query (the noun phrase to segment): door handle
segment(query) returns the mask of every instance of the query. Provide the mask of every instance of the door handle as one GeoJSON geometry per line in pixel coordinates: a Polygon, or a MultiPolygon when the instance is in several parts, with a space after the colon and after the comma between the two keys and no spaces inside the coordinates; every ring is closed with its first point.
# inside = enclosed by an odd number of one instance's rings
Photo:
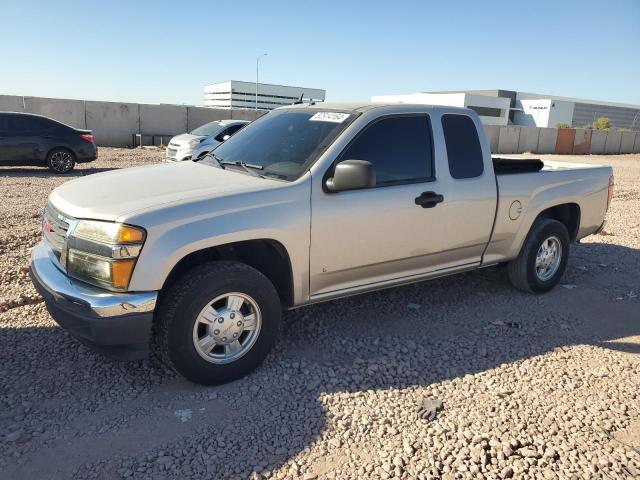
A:
{"type": "Polygon", "coordinates": [[[443,202],[444,198],[443,195],[436,193],[432,191],[428,191],[421,194],[421,195],[415,198],[415,204],[420,206],[423,208],[433,208],[439,203],[443,202]]]}

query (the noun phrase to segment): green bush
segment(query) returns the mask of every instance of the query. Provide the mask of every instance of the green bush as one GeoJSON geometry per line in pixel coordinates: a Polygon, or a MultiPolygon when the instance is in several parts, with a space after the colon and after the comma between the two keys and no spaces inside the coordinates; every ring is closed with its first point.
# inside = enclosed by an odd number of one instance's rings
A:
{"type": "Polygon", "coordinates": [[[571,128],[571,124],[570,126],[569,124],[564,122],[559,122],[561,123],[556,124],[556,128],[561,129],[571,128]]]}
{"type": "Polygon", "coordinates": [[[608,130],[612,128],[612,125],[610,119],[605,117],[600,117],[593,122],[593,129],[596,130],[608,130]]]}

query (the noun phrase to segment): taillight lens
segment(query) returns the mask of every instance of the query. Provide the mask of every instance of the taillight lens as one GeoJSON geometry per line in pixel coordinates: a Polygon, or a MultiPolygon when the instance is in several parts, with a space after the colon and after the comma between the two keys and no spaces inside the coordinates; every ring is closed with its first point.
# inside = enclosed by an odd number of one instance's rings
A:
{"type": "Polygon", "coordinates": [[[89,142],[94,143],[94,136],[91,134],[81,134],[80,137],[84,140],[89,142]]]}
{"type": "Polygon", "coordinates": [[[608,189],[607,206],[607,212],[608,210],[613,196],[614,190],[614,177],[615,176],[611,175],[609,181],[608,189]]]}

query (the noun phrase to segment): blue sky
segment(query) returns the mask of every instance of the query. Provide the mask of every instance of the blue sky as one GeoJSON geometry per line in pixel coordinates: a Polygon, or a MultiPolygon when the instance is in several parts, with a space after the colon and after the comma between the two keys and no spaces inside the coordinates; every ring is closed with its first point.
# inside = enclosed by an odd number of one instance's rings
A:
{"type": "Polygon", "coordinates": [[[368,100],[373,95],[438,90],[499,88],[640,104],[640,0],[578,1],[392,1],[197,1],[166,2],[162,1],[58,1],[0,0],[0,94],[27,95],[85,99],[202,105],[202,85],[229,79],[255,81],[255,57],[265,51],[269,55],[261,61],[260,81],[327,89],[327,101],[368,100]]]}

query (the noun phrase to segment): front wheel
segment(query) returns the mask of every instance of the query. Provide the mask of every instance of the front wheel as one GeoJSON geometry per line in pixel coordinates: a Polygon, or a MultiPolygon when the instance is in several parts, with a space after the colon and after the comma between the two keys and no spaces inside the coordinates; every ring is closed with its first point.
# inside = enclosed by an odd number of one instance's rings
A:
{"type": "Polygon", "coordinates": [[[519,256],[508,264],[508,272],[511,283],[517,288],[528,293],[544,293],[553,288],[559,281],[565,271],[569,253],[569,245],[570,241],[568,232],[564,224],[556,220],[545,218],[539,218],[534,223],[524,242],[519,256]]]}
{"type": "Polygon", "coordinates": [[[56,148],[48,153],[46,162],[49,169],[56,173],[64,174],[70,172],[74,167],[76,162],[74,154],[69,150],[62,148],[56,148]]]}
{"type": "Polygon", "coordinates": [[[218,261],[199,266],[183,275],[166,293],[159,307],[156,328],[156,340],[163,360],[178,372],[191,381],[205,385],[214,385],[229,382],[245,375],[257,367],[264,359],[272,348],[278,333],[281,314],[281,307],[278,295],[273,285],[262,273],[247,265],[236,262],[218,261]]]}

